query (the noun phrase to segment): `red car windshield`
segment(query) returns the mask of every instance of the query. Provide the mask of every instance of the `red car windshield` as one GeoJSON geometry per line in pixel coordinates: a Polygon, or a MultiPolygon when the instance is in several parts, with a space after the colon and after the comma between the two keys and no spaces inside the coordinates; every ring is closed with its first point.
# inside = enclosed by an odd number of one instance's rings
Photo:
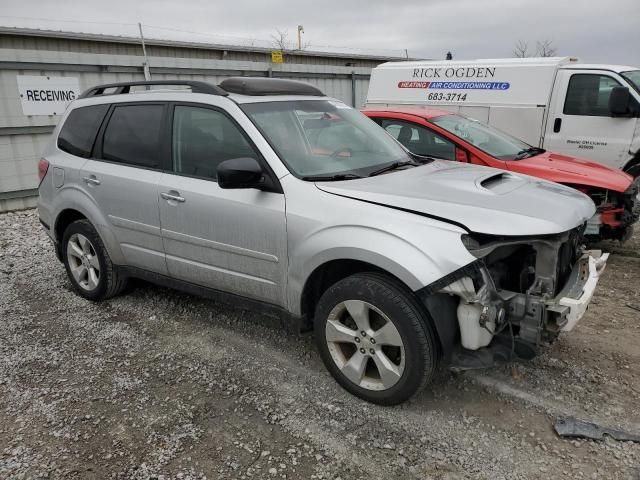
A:
{"type": "Polygon", "coordinates": [[[494,157],[501,160],[516,160],[529,157],[543,152],[545,150],[539,149],[481,122],[462,116],[452,114],[437,117],[430,119],[433,123],[471,144],[494,157]]]}

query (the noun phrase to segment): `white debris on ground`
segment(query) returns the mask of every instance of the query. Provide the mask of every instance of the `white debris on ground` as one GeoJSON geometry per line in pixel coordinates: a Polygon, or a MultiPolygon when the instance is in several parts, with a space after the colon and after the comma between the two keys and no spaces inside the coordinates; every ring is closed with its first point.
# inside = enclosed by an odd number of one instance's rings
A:
{"type": "Polygon", "coordinates": [[[640,261],[638,237],[611,257],[589,313],[572,334],[563,337],[533,362],[519,366],[517,376],[507,367],[455,376],[443,371],[432,386],[413,401],[395,408],[374,407],[347,394],[328,375],[317,356],[311,337],[291,334],[269,318],[137,281],[124,295],[96,305],[75,295],[33,210],[0,215],[0,478],[235,479],[387,479],[640,478],[640,445],[627,442],[559,439],[551,427],[556,413],[571,413],[584,419],[640,431],[640,311],[640,261]]]}

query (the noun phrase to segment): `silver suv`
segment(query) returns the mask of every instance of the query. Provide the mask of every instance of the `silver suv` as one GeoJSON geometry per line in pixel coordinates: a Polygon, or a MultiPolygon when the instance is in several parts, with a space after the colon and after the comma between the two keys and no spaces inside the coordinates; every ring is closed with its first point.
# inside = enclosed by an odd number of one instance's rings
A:
{"type": "Polygon", "coordinates": [[[90,300],[104,300],[122,291],[128,278],[135,277],[252,307],[296,321],[302,329],[313,329],[325,367],[346,390],[374,403],[395,404],[404,401],[428,383],[439,363],[456,368],[475,368],[533,356],[539,347],[571,329],[586,310],[607,256],[584,251],[581,243],[586,221],[595,213],[590,198],[573,189],[513,173],[412,155],[364,115],[307,84],[279,79],[229,78],[217,86],[201,82],[181,81],[120,83],[91,88],[69,107],[40,161],[39,216],[77,293],[90,300]]]}

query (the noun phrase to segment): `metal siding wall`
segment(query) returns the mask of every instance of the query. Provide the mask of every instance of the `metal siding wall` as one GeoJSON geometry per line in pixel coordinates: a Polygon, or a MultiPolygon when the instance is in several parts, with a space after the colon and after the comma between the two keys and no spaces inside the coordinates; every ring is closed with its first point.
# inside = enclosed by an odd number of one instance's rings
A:
{"type": "MultiPolygon", "coordinates": [[[[56,126],[61,116],[27,116],[23,114],[17,90],[16,75],[32,75],[78,77],[81,90],[97,84],[143,79],[141,60],[135,46],[94,42],[91,51],[86,50],[91,42],[70,39],[63,42],[55,39],[50,46],[41,39],[24,39],[17,37],[10,42],[3,36],[0,46],[13,45],[19,48],[0,48],[0,85],[0,128],[24,129],[24,134],[6,134],[0,131],[0,211],[33,205],[32,199],[6,198],[20,195],[21,190],[26,193],[37,187],[37,164],[50,134],[31,132],[30,127],[56,126]],[[132,71],[119,72],[109,71],[115,69],[132,71]],[[73,71],[80,69],[91,71],[73,71]],[[55,66],[45,64],[60,64],[55,66]]],[[[289,78],[305,81],[317,86],[328,95],[352,105],[351,72],[356,72],[356,107],[364,103],[369,80],[361,77],[370,75],[370,67],[352,67],[317,64],[326,62],[321,58],[307,57],[308,61],[316,63],[274,65],[264,60],[264,55],[255,53],[254,58],[261,61],[249,61],[250,55],[229,55],[225,60],[213,59],[201,50],[193,49],[192,58],[184,58],[184,49],[174,49],[182,54],[180,58],[167,56],[149,57],[153,80],[170,79],[195,79],[217,84],[229,75],[208,74],[205,70],[241,71],[249,75],[254,71],[256,75],[265,76],[270,68],[278,78],[289,78]],[[161,69],[173,69],[167,73],[161,69]]],[[[171,50],[166,48],[163,53],[168,54],[171,50]]]]}
{"type": "Polygon", "coordinates": [[[37,164],[49,138],[50,134],[22,134],[20,135],[4,135],[0,136],[0,192],[15,192],[32,189],[38,187],[37,164]]]}

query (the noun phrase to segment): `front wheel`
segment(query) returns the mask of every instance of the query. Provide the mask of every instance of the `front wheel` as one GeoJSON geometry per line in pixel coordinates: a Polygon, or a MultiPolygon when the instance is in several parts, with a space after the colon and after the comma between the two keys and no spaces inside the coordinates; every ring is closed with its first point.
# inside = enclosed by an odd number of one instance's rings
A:
{"type": "Polygon", "coordinates": [[[316,308],[314,323],[316,340],[324,364],[335,379],[349,392],[372,403],[391,405],[401,403],[416,394],[430,381],[437,364],[437,352],[430,321],[411,293],[395,280],[379,274],[363,273],[348,277],[331,286],[322,296],[316,308]]]}

